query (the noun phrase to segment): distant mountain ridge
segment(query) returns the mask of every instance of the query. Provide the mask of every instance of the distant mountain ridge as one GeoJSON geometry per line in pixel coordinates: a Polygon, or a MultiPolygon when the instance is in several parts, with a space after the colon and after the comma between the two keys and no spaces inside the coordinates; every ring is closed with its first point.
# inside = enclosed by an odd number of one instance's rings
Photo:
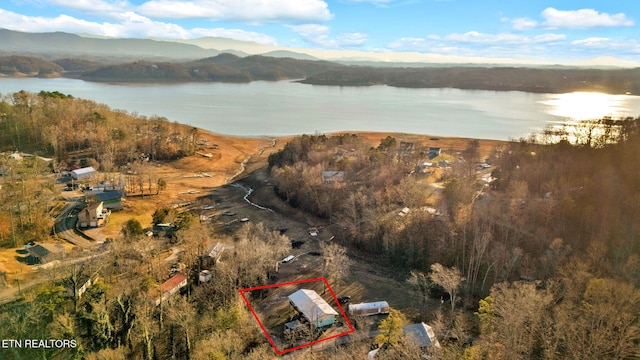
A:
{"type": "Polygon", "coordinates": [[[30,33],[0,29],[0,52],[9,55],[32,55],[54,60],[62,58],[80,57],[112,63],[127,60],[193,60],[215,56],[221,53],[229,53],[242,57],[253,55],[263,55],[273,57],[285,57],[302,60],[322,60],[336,62],[347,65],[382,67],[448,67],[453,66],[506,67],[511,66],[537,68],[564,67],[599,68],[603,69],[640,67],[640,62],[627,61],[605,56],[577,62],[554,63],[535,61],[526,61],[513,59],[469,57],[411,52],[368,52],[353,50],[329,50],[302,48],[295,48],[217,37],[205,37],[194,39],[131,39],[113,38],[90,35],[78,35],[61,32],[43,33],[30,33]]]}
{"type": "Polygon", "coordinates": [[[95,55],[119,57],[132,57],[150,59],[195,59],[219,55],[219,51],[211,49],[204,49],[195,45],[164,41],[159,41],[147,39],[110,39],[82,37],[78,35],[61,32],[47,33],[29,33],[0,29],[0,50],[6,53],[27,54],[45,54],[63,57],[68,57],[80,55],[95,55]]]}

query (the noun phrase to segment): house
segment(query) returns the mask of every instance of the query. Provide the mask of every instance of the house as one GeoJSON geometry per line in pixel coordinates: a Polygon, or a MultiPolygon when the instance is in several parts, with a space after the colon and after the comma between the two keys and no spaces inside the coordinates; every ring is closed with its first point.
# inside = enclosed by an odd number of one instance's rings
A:
{"type": "Polygon", "coordinates": [[[187,285],[187,281],[188,279],[186,275],[179,273],[177,273],[160,285],[160,291],[161,295],[159,299],[155,301],[157,307],[162,301],[166,301],[168,299],[174,294],[187,285]]]}
{"type": "Polygon", "coordinates": [[[429,159],[432,159],[440,155],[441,153],[441,148],[437,147],[430,147],[428,150],[428,155],[427,155],[429,159]]]}
{"type": "Polygon", "coordinates": [[[389,304],[385,301],[380,301],[378,302],[361,303],[355,304],[350,304],[348,307],[348,311],[351,315],[356,316],[368,316],[380,314],[389,314],[389,304]]]}
{"type": "Polygon", "coordinates": [[[407,325],[403,327],[403,331],[407,340],[411,341],[417,346],[424,348],[432,346],[436,348],[440,348],[440,345],[438,341],[432,328],[428,325],[423,322],[415,324],[407,325]]]}
{"type": "Polygon", "coordinates": [[[122,209],[123,205],[122,204],[122,199],[125,195],[124,191],[120,190],[108,190],[110,191],[105,191],[101,193],[96,193],[97,200],[103,203],[104,208],[112,210],[117,210],[122,209]]]}
{"type": "Polygon", "coordinates": [[[38,262],[41,264],[44,264],[56,260],[62,260],[64,253],[64,249],[62,245],[58,244],[44,243],[40,243],[42,244],[37,244],[26,249],[31,256],[38,262]]]}
{"type": "Polygon", "coordinates": [[[335,318],[338,314],[324,299],[313,290],[305,289],[301,289],[288,296],[290,304],[309,321],[310,324],[317,328],[330,326],[335,322],[335,318]]]}
{"type": "Polygon", "coordinates": [[[83,168],[77,169],[70,171],[70,175],[72,179],[81,181],[82,180],[87,180],[93,178],[97,174],[96,170],[92,167],[87,167],[83,168]]]}
{"type": "Polygon", "coordinates": [[[104,226],[109,215],[110,215],[110,211],[103,208],[103,202],[96,203],[90,204],[85,208],[78,213],[78,225],[81,227],[95,227],[104,226]]]}
{"type": "Polygon", "coordinates": [[[94,284],[96,279],[92,279],[92,277],[87,275],[78,275],[76,285],[74,286],[71,281],[66,281],[66,287],[65,285],[66,293],[67,297],[74,297],[80,299],[83,294],[94,284]]]}
{"type": "Polygon", "coordinates": [[[345,178],[345,174],[344,171],[330,171],[326,170],[328,171],[322,171],[322,179],[323,183],[333,183],[344,182],[345,178]]]}

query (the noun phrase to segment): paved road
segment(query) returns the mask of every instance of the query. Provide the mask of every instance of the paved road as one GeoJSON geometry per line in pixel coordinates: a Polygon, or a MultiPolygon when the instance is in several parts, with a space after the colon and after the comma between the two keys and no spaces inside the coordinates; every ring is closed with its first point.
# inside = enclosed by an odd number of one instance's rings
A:
{"type": "Polygon", "coordinates": [[[91,237],[80,235],[76,229],[77,215],[75,212],[76,207],[83,204],[77,201],[73,201],[68,203],[64,210],[56,218],[54,226],[54,234],[60,238],[75,245],[87,250],[93,250],[97,247],[95,241],[89,240],[91,237]]]}

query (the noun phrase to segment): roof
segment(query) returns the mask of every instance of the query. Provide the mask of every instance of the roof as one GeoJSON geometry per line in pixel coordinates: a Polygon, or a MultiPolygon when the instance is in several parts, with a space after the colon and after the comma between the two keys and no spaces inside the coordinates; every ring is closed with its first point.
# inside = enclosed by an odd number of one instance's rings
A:
{"type": "Polygon", "coordinates": [[[53,253],[58,253],[64,250],[60,245],[52,244],[38,244],[27,249],[30,254],[35,257],[43,258],[53,253]]]}
{"type": "Polygon", "coordinates": [[[322,315],[338,315],[337,311],[332,308],[328,303],[313,290],[305,289],[301,289],[288,296],[290,301],[308,320],[313,321],[317,320],[322,315]]]}
{"type": "Polygon", "coordinates": [[[440,346],[437,340],[434,332],[432,328],[428,325],[422,322],[420,323],[404,326],[403,329],[406,337],[414,342],[417,346],[422,347],[433,346],[438,347],[440,346]]]}
{"type": "Polygon", "coordinates": [[[92,167],[86,167],[84,168],[76,169],[71,171],[77,175],[89,174],[97,171],[92,167]]]}
{"type": "Polygon", "coordinates": [[[124,192],[121,190],[110,190],[112,191],[107,191],[100,193],[96,195],[98,199],[99,200],[104,202],[112,200],[120,199],[120,198],[124,197],[124,192]]]}
{"type": "Polygon", "coordinates": [[[376,302],[362,303],[354,304],[350,304],[349,307],[349,311],[360,310],[371,309],[375,309],[389,307],[389,305],[387,301],[380,301],[376,302]]]}
{"type": "Polygon", "coordinates": [[[219,242],[212,247],[208,254],[208,256],[215,259],[219,258],[224,250],[224,244],[223,244],[219,242]]]}
{"type": "Polygon", "coordinates": [[[102,206],[102,202],[96,202],[98,203],[93,203],[88,205],[87,208],[88,211],[93,211],[97,209],[101,204],[102,206]]]}
{"type": "Polygon", "coordinates": [[[345,175],[344,171],[322,171],[322,177],[324,181],[344,181],[344,175],[345,175]]]}
{"type": "Polygon", "coordinates": [[[187,280],[187,276],[183,274],[179,273],[177,273],[172,277],[163,283],[162,283],[160,287],[161,293],[164,293],[169,291],[179,286],[183,281],[187,280]]]}

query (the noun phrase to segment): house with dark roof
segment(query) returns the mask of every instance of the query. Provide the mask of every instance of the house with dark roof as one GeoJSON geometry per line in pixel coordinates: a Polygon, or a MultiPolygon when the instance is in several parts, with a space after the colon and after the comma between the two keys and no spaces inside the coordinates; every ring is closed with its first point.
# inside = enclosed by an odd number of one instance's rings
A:
{"type": "Polygon", "coordinates": [[[43,264],[56,260],[62,260],[64,255],[64,250],[63,246],[59,244],[45,243],[42,243],[26,248],[28,252],[38,263],[43,264]]]}

